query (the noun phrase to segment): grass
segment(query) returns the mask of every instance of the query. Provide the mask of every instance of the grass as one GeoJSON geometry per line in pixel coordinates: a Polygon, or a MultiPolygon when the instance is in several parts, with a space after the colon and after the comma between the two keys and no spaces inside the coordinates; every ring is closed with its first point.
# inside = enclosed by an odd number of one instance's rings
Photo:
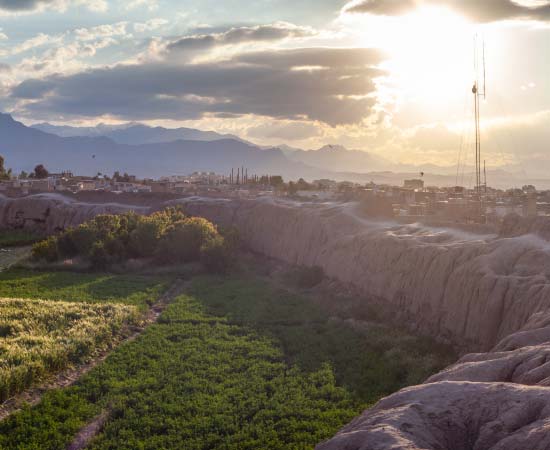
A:
{"type": "Polygon", "coordinates": [[[0,297],[11,298],[37,299],[93,303],[120,303],[137,306],[142,311],[154,302],[167,287],[174,277],[166,276],[124,275],[70,272],[66,271],[49,272],[20,269],[12,269],[0,273],[0,297]]]}
{"type": "Polygon", "coordinates": [[[28,407],[0,424],[0,449],[64,449],[75,434],[85,423],[105,409],[109,410],[109,418],[105,427],[88,448],[93,449],[259,449],[307,449],[331,435],[340,427],[361,411],[362,407],[346,390],[336,386],[331,369],[327,364],[308,374],[286,364],[281,349],[271,339],[243,326],[233,325],[226,320],[206,313],[198,297],[181,296],[162,314],[159,323],[150,326],[137,340],[123,345],[113,352],[106,361],[88,374],[76,385],[68,389],[48,392],[37,407],[28,407]]]}
{"type": "Polygon", "coordinates": [[[327,363],[333,368],[337,383],[350,391],[360,402],[371,403],[404,387],[420,383],[431,375],[452,363],[457,358],[450,347],[438,344],[431,339],[414,336],[404,331],[370,323],[364,327],[354,327],[342,320],[333,317],[309,298],[283,290],[253,276],[245,275],[230,278],[198,277],[192,283],[191,292],[204,303],[209,313],[221,317],[226,317],[231,323],[250,327],[274,339],[282,350],[286,362],[290,365],[295,365],[307,373],[316,371],[327,363]]]}
{"type": "Polygon", "coordinates": [[[445,350],[428,341],[379,327],[358,331],[332,318],[318,306],[304,298],[275,288],[268,283],[249,276],[218,277],[204,276],[192,280],[188,295],[179,296],[140,337],[115,349],[107,359],[70,388],[48,392],[36,407],[28,407],[0,423],[0,449],[64,449],[86,423],[104,411],[109,413],[105,426],[87,448],[94,449],[243,449],[309,449],[319,442],[331,436],[372,402],[410,382],[418,382],[447,362],[445,350]]]}
{"type": "Polygon", "coordinates": [[[20,246],[31,245],[43,239],[43,236],[26,230],[0,230],[0,248],[9,247],[15,247],[20,246]]]}
{"type": "Polygon", "coordinates": [[[137,320],[136,312],[134,307],[119,305],[92,305],[88,304],[48,301],[33,301],[10,299],[0,299],[0,402],[25,389],[46,375],[82,361],[98,350],[109,346],[120,331],[124,323],[137,320]]]}

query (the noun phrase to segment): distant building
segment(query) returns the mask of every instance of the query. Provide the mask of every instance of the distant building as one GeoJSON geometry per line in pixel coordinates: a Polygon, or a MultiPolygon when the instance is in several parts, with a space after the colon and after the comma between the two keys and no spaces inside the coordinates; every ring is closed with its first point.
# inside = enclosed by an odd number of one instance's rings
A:
{"type": "Polygon", "coordinates": [[[412,179],[408,180],[404,180],[404,188],[409,189],[417,190],[421,190],[424,189],[424,181],[420,179],[412,179]]]}
{"type": "Polygon", "coordinates": [[[537,201],[536,196],[532,195],[528,195],[524,200],[522,210],[523,216],[528,217],[533,217],[538,215],[537,205],[537,201]]]}
{"type": "Polygon", "coordinates": [[[157,181],[150,184],[151,190],[151,192],[156,193],[173,193],[175,188],[175,184],[174,182],[166,181],[157,181]]]}
{"type": "Polygon", "coordinates": [[[92,191],[96,189],[96,184],[95,180],[81,180],[76,183],[77,190],[82,191],[92,191]]]}

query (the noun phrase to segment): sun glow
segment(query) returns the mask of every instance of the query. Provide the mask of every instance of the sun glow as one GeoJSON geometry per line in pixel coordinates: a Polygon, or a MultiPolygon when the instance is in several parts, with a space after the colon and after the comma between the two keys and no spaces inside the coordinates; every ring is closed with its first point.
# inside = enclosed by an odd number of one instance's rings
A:
{"type": "Polygon", "coordinates": [[[474,27],[463,18],[446,9],[438,7],[423,7],[410,14],[399,17],[367,17],[362,27],[361,45],[368,46],[372,45],[384,49],[389,58],[382,67],[388,71],[388,76],[381,81],[380,92],[386,101],[395,103],[398,108],[401,103],[414,104],[418,108],[428,108],[434,111],[445,109],[449,105],[463,100],[469,86],[473,81],[473,37],[475,33],[474,27]]]}

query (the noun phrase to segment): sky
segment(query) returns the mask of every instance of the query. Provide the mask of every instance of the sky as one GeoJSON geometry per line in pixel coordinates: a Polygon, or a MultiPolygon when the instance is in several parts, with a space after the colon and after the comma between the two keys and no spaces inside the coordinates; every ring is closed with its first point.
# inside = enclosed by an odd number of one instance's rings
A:
{"type": "Polygon", "coordinates": [[[78,125],[135,121],[171,127],[184,126],[235,134],[262,145],[286,145],[312,150],[329,143],[367,151],[392,161],[430,169],[435,165],[450,172],[473,164],[473,81],[486,85],[487,96],[481,102],[483,154],[489,168],[518,171],[530,178],[545,176],[550,167],[550,1],[539,0],[256,0],[0,0],[0,109],[28,124],[43,122],[78,125]]]}

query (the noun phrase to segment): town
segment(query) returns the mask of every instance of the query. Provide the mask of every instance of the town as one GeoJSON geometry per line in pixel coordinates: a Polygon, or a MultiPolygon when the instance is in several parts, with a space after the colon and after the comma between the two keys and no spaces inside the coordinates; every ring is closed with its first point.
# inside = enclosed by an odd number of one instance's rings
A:
{"type": "Polygon", "coordinates": [[[109,199],[113,195],[125,194],[132,198],[159,196],[165,198],[184,196],[247,198],[270,196],[310,202],[360,202],[369,217],[393,218],[402,222],[413,222],[421,220],[437,221],[443,223],[478,223],[480,202],[483,208],[483,223],[497,224],[507,215],[513,213],[525,217],[550,216],[550,190],[538,190],[532,185],[526,185],[521,188],[499,189],[484,186],[481,203],[476,189],[459,186],[445,187],[427,186],[422,178],[405,180],[401,186],[373,183],[363,184],[325,179],[308,182],[301,178],[297,181],[285,181],[281,175],[250,175],[245,167],[233,169],[227,174],[219,174],[212,172],[195,172],[185,176],[168,176],[157,179],[140,179],[134,175],[115,171],[112,176],[99,173],[94,176],[75,175],[69,170],[58,173],[49,173],[43,165],[38,165],[31,174],[23,172],[16,177],[5,171],[0,184],[0,193],[8,197],[18,197],[41,193],[59,193],[79,197],[93,194],[95,199],[101,199],[102,193],[109,199]]]}

